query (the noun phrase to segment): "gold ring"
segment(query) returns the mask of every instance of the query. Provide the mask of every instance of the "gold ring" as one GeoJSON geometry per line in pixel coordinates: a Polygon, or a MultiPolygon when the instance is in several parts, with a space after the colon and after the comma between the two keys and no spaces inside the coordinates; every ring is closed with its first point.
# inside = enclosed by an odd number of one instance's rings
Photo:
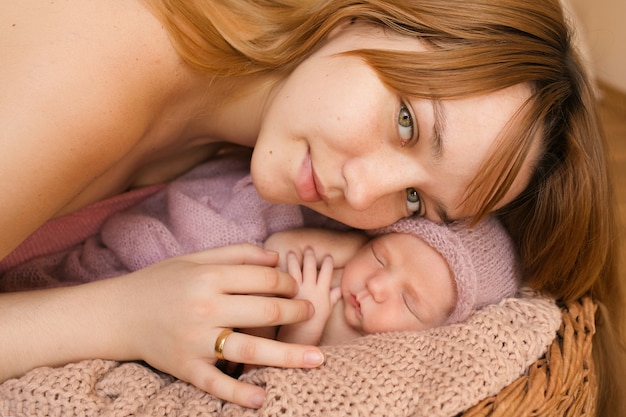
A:
{"type": "Polygon", "coordinates": [[[224,329],[218,336],[215,342],[214,353],[215,351],[215,357],[220,360],[224,360],[225,359],[223,353],[224,346],[227,338],[233,333],[233,330],[229,329],[224,329]]]}

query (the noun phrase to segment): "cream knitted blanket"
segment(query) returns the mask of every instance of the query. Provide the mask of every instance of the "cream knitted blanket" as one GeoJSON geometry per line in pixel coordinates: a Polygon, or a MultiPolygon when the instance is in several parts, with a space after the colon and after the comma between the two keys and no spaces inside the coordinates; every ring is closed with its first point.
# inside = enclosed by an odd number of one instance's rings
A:
{"type": "Polygon", "coordinates": [[[0,385],[0,417],[25,416],[275,416],[406,416],[451,417],[469,408],[485,398],[497,393],[524,373],[532,363],[542,356],[553,339],[561,321],[561,312],[552,301],[526,293],[519,298],[503,300],[500,304],[489,306],[475,313],[464,323],[446,326],[419,333],[391,333],[366,336],[346,345],[325,347],[326,363],[321,368],[312,370],[261,368],[243,375],[241,379],[265,387],[267,394],[266,402],[260,410],[245,409],[219,400],[191,386],[138,363],[121,363],[103,360],[90,360],[55,369],[45,368],[35,369],[21,378],[7,381],[0,385]]]}

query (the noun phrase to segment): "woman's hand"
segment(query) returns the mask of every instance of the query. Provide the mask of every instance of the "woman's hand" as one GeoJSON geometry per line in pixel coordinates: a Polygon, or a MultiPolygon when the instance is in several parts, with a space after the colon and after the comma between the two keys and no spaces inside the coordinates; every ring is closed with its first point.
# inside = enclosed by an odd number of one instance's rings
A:
{"type": "MultiPolygon", "coordinates": [[[[284,325],[305,320],[312,316],[314,309],[309,301],[288,299],[297,293],[298,285],[289,275],[274,268],[277,256],[252,245],[237,245],[202,252],[171,259],[152,266],[123,278],[127,285],[127,299],[134,302],[126,306],[127,312],[119,319],[124,321],[125,340],[130,340],[128,358],[141,358],[153,366],[218,397],[248,407],[260,407],[265,394],[262,388],[240,382],[224,374],[214,366],[217,360],[214,349],[216,338],[225,329],[284,325]]],[[[224,358],[232,362],[283,367],[314,367],[323,364],[323,355],[317,347],[292,345],[240,333],[232,333],[226,340],[223,352],[224,358]]]]}
{"type": "MultiPolygon", "coordinates": [[[[218,336],[224,329],[271,326],[293,323],[311,318],[314,309],[309,301],[288,299],[297,293],[297,284],[289,275],[276,269],[277,255],[246,244],[215,249],[170,259],[128,275],[73,287],[5,294],[0,295],[0,380],[20,375],[38,366],[56,366],[85,359],[144,360],[153,366],[222,399],[252,408],[260,407],[265,394],[263,388],[237,381],[216,369],[215,343],[218,336]]],[[[234,332],[226,340],[223,351],[224,358],[232,362],[285,367],[315,367],[323,364],[323,356],[318,347],[293,345],[234,332]]]]}

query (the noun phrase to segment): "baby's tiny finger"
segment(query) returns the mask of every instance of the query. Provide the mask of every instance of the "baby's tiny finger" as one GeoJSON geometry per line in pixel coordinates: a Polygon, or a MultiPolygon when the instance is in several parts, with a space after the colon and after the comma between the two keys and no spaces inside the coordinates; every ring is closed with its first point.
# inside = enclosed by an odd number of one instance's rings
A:
{"type": "Polygon", "coordinates": [[[300,285],[302,282],[302,271],[297,257],[295,253],[289,252],[287,255],[287,271],[300,285]]]}
{"type": "Polygon", "coordinates": [[[341,288],[339,287],[334,287],[336,288],[332,288],[330,292],[330,300],[331,306],[335,307],[334,306],[341,298],[341,288]]]}
{"type": "Polygon", "coordinates": [[[322,286],[326,289],[330,288],[333,276],[333,268],[334,270],[333,258],[330,256],[325,256],[320,267],[320,270],[318,274],[318,285],[322,286]]]}
{"type": "Polygon", "coordinates": [[[302,273],[305,280],[311,280],[314,285],[317,280],[317,264],[314,251],[308,247],[304,252],[304,256],[302,268],[302,273]]]}

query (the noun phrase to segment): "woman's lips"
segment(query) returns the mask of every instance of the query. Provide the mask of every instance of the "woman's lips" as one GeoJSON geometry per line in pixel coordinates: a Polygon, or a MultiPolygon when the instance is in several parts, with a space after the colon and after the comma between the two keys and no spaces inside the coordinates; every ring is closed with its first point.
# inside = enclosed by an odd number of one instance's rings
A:
{"type": "Polygon", "coordinates": [[[310,153],[307,153],[306,157],[305,157],[295,180],[295,186],[298,197],[304,202],[316,202],[322,200],[316,184],[315,174],[311,162],[310,153]]]}

